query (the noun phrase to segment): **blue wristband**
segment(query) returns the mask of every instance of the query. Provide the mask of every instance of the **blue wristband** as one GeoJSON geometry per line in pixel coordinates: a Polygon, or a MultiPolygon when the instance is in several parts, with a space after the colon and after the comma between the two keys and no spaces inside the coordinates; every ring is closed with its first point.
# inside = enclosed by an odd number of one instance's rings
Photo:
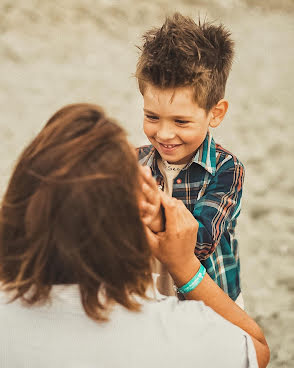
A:
{"type": "Polygon", "coordinates": [[[188,293],[196,288],[200,283],[203,279],[205,275],[206,271],[205,267],[201,264],[201,265],[198,271],[192,279],[187,283],[186,284],[179,288],[177,288],[177,291],[182,294],[184,294],[188,293]]]}

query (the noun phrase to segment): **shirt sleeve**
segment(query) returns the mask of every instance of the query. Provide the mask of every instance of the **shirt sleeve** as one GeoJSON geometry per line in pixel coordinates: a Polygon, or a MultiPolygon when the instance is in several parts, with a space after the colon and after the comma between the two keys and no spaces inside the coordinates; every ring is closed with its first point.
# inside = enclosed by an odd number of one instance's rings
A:
{"type": "Polygon", "coordinates": [[[244,178],[244,166],[234,156],[223,163],[221,167],[217,171],[215,176],[213,177],[205,191],[204,195],[196,202],[193,212],[193,214],[199,224],[197,243],[195,249],[195,253],[199,259],[206,259],[212,254],[219,243],[222,235],[227,229],[229,224],[239,215],[241,205],[242,189],[244,178]]]}

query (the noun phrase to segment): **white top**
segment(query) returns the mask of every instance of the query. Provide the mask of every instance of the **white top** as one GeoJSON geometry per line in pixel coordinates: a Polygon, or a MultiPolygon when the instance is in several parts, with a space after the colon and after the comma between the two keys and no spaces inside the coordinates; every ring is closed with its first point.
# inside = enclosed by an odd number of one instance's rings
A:
{"type": "Polygon", "coordinates": [[[159,158],[157,162],[159,170],[163,176],[164,182],[164,192],[169,195],[172,196],[174,179],[177,177],[180,172],[187,164],[179,164],[181,165],[175,164],[171,164],[166,161],[159,158]]]}
{"type": "Polygon", "coordinates": [[[0,291],[0,368],[7,368],[118,368],[122,367],[135,368],[147,368],[223,367],[228,368],[257,367],[256,356],[252,340],[245,332],[227,321],[201,302],[191,301],[179,302],[176,297],[168,297],[163,300],[144,301],[142,311],[138,313],[131,312],[117,305],[110,316],[110,321],[105,323],[94,322],[86,316],[80,302],[77,285],[55,286],[52,291],[52,304],[40,307],[25,307],[18,301],[5,305],[6,295],[0,291]]]}

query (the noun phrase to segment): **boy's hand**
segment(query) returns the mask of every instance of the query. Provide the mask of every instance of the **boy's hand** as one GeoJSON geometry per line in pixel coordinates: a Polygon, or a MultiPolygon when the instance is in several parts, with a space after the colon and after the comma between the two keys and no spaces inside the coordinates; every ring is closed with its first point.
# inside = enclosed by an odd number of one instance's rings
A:
{"type": "Polygon", "coordinates": [[[145,166],[140,166],[141,177],[141,181],[140,181],[142,193],[139,200],[139,206],[141,214],[142,221],[155,233],[164,230],[164,221],[161,207],[161,203],[160,192],[154,179],[151,174],[150,168],[145,166]]]}

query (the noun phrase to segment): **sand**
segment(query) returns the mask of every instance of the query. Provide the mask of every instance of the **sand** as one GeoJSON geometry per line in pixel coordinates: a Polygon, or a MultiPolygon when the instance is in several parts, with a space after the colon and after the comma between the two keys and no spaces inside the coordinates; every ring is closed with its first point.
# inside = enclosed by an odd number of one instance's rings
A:
{"type": "Polygon", "coordinates": [[[126,128],[133,143],[139,145],[146,142],[142,129],[142,100],[133,77],[138,52],[135,45],[140,43],[140,36],[144,30],[161,23],[165,14],[178,10],[195,17],[199,14],[211,20],[221,21],[229,27],[236,42],[236,58],[227,87],[227,97],[230,103],[229,111],[223,123],[214,133],[217,141],[236,154],[246,167],[246,180],[243,201],[243,207],[238,226],[241,258],[243,292],[247,310],[263,327],[272,352],[270,367],[294,367],[294,300],[293,193],[293,147],[292,96],[294,55],[293,48],[294,25],[293,21],[294,7],[292,0],[273,1],[231,0],[220,2],[215,1],[119,0],[80,0],[48,1],[18,0],[10,1],[0,0],[0,54],[1,58],[0,87],[1,118],[0,123],[0,195],[3,194],[14,163],[23,148],[56,110],[67,103],[86,101],[100,104],[126,128]]]}

